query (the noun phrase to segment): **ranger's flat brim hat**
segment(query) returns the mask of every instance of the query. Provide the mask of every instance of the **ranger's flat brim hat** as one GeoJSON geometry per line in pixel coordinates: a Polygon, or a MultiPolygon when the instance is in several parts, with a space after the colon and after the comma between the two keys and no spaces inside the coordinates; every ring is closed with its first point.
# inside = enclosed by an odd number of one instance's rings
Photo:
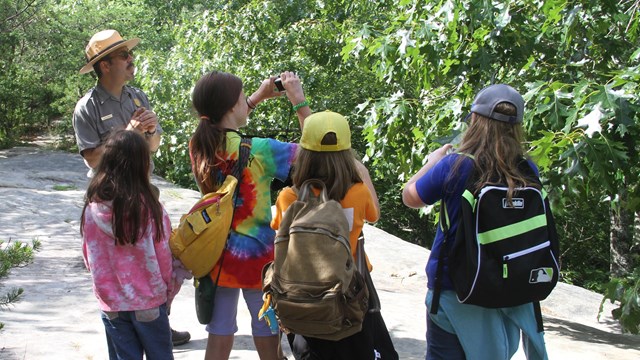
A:
{"type": "Polygon", "coordinates": [[[514,124],[517,123],[522,123],[523,119],[524,105],[524,99],[515,89],[508,85],[504,84],[494,84],[483,89],[477,94],[471,107],[471,113],[475,113],[491,119],[514,124]],[[503,114],[495,111],[496,106],[501,103],[508,103],[515,107],[516,111],[516,116],[503,114]]]}
{"type": "Polygon", "coordinates": [[[137,45],[141,39],[135,38],[128,40],[124,40],[116,30],[104,30],[93,35],[85,49],[87,64],[79,70],[79,74],[85,74],[93,71],[93,65],[101,59],[113,52],[124,47],[131,49],[137,45]]]}

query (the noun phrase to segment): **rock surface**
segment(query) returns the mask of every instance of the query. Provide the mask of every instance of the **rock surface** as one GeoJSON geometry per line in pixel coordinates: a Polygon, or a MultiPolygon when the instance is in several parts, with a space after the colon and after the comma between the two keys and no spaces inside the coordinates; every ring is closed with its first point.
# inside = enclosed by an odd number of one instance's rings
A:
{"type": "MultiPolygon", "coordinates": [[[[20,302],[0,311],[0,320],[6,327],[0,331],[0,358],[9,360],[26,359],[108,359],[104,331],[91,287],[91,278],[82,261],[79,228],[79,220],[87,181],[85,166],[80,155],[48,150],[38,147],[20,147],[0,151],[0,240],[30,242],[36,238],[43,243],[32,264],[12,270],[8,277],[0,280],[0,295],[12,288],[22,287],[25,291],[20,302]]],[[[375,268],[372,274],[382,302],[382,312],[401,359],[424,359],[425,345],[425,314],[424,297],[427,285],[423,269],[430,251],[390,235],[372,226],[365,226],[366,249],[375,268]]],[[[549,298],[542,303],[549,359],[640,359],[640,337],[621,334],[616,322],[610,316],[611,304],[605,304],[605,309],[599,321],[598,312],[602,296],[575,286],[560,283],[549,298]]],[[[173,329],[191,331],[192,342],[174,349],[175,359],[203,359],[207,338],[204,327],[197,322],[193,300],[193,286],[187,280],[174,302],[170,318],[173,329]]],[[[153,182],[161,189],[161,199],[175,224],[198,198],[198,192],[177,187],[155,176],[153,182]]],[[[230,359],[257,359],[250,333],[250,318],[243,303],[238,310],[238,331],[230,359]]],[[[520,350],[513,359],[525,359],[520,350]]]]}

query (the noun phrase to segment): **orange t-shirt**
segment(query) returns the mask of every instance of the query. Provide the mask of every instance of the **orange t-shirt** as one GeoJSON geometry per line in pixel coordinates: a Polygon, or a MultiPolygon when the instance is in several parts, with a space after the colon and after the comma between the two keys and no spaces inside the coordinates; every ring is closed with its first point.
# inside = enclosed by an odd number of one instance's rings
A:
{"type": "MultiPolygon", "coordinates": [[[[356,183],[348,190],[346,195],[340,202],[350,226],[350,247],[355,261],[358,238],[362,230],[365,221],[374,222],[378,220],[379,216],[370,192],[366,185],[362,183],[356,183]]],[[[289,187],[282,190],[279,194],[276,201],[276,211],[271,222],[271,226],[274,230],[278,229],[284,213],[289,206],[297,199],[297,194],[289,187]]],[[[372,268],[367,258],[367,263],[370,270],[372,268]]],[[[319,191],[314,189],[317,195],[319,191]]]]}

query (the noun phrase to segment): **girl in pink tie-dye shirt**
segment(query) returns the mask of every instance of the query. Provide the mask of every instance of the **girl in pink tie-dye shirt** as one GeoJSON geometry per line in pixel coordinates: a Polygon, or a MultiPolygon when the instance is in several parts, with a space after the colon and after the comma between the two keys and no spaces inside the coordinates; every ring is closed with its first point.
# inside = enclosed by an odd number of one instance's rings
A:
{"type": "Polygon", "coordinates": [[[92,275],[94,292],[98,300],[106,333],[110,359],[142,359],[144,352],[147,359],[173,359],[170,327],[168,321],[167,308],[174,286],[172,280],[172,258],[168,243],[171,227],[168,215],[153,192],[149,179],[150,159],[147,141],[134,131],[121,130],[112,134],[105,144],[103,157],[88,187],[81,222],[81,232],[83,239],[83,254],[86,265],[92,275]]]}

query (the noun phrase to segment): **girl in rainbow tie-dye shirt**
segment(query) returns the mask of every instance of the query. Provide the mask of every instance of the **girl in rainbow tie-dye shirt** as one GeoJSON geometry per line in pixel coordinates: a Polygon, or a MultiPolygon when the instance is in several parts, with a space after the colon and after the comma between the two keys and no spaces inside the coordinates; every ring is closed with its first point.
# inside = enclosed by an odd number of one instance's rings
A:
{"type": "MultiPolygon", "coordinates": [[[[252,333],[258,354],[261,360],[278,358],[278,335],[273,335],[264,321],[258,321],[258,313],[262,305],[261,274],[263,266],[273,259],[274,231],[270,226],[271,216],[271,193],[270,186],[273,179],[285,180],[288,176],[298,145],[267,138],[253,138],[248,162],[241,174],[238,199],[230,234],[222,259],[210,273],[214,282],[218,279],[212,318],[206,328],[209,333],[205,359],[228,359],[233,346],[234,334],[237,330],[236,316],[239,297],[241,291],[252,316],[252,333]]],[[[286,92],[278,91],[275,84],[276,76],[265,79],[258,90],[249,96],[244,96],[241,79],[232,74],[214,71],[201,77],[193,90],[192,101],[199,118],[199,124],[189,144],[193,172],[202,194],[216,190],[238,160],[241,137],[237,130],[247,124],[248,114],[263,100],[285,94],[291,102],[302,127],[304,119],[312,113],[305,100],[299,78],[292,72],[284,72],[279,76],[286,92]]]]}

